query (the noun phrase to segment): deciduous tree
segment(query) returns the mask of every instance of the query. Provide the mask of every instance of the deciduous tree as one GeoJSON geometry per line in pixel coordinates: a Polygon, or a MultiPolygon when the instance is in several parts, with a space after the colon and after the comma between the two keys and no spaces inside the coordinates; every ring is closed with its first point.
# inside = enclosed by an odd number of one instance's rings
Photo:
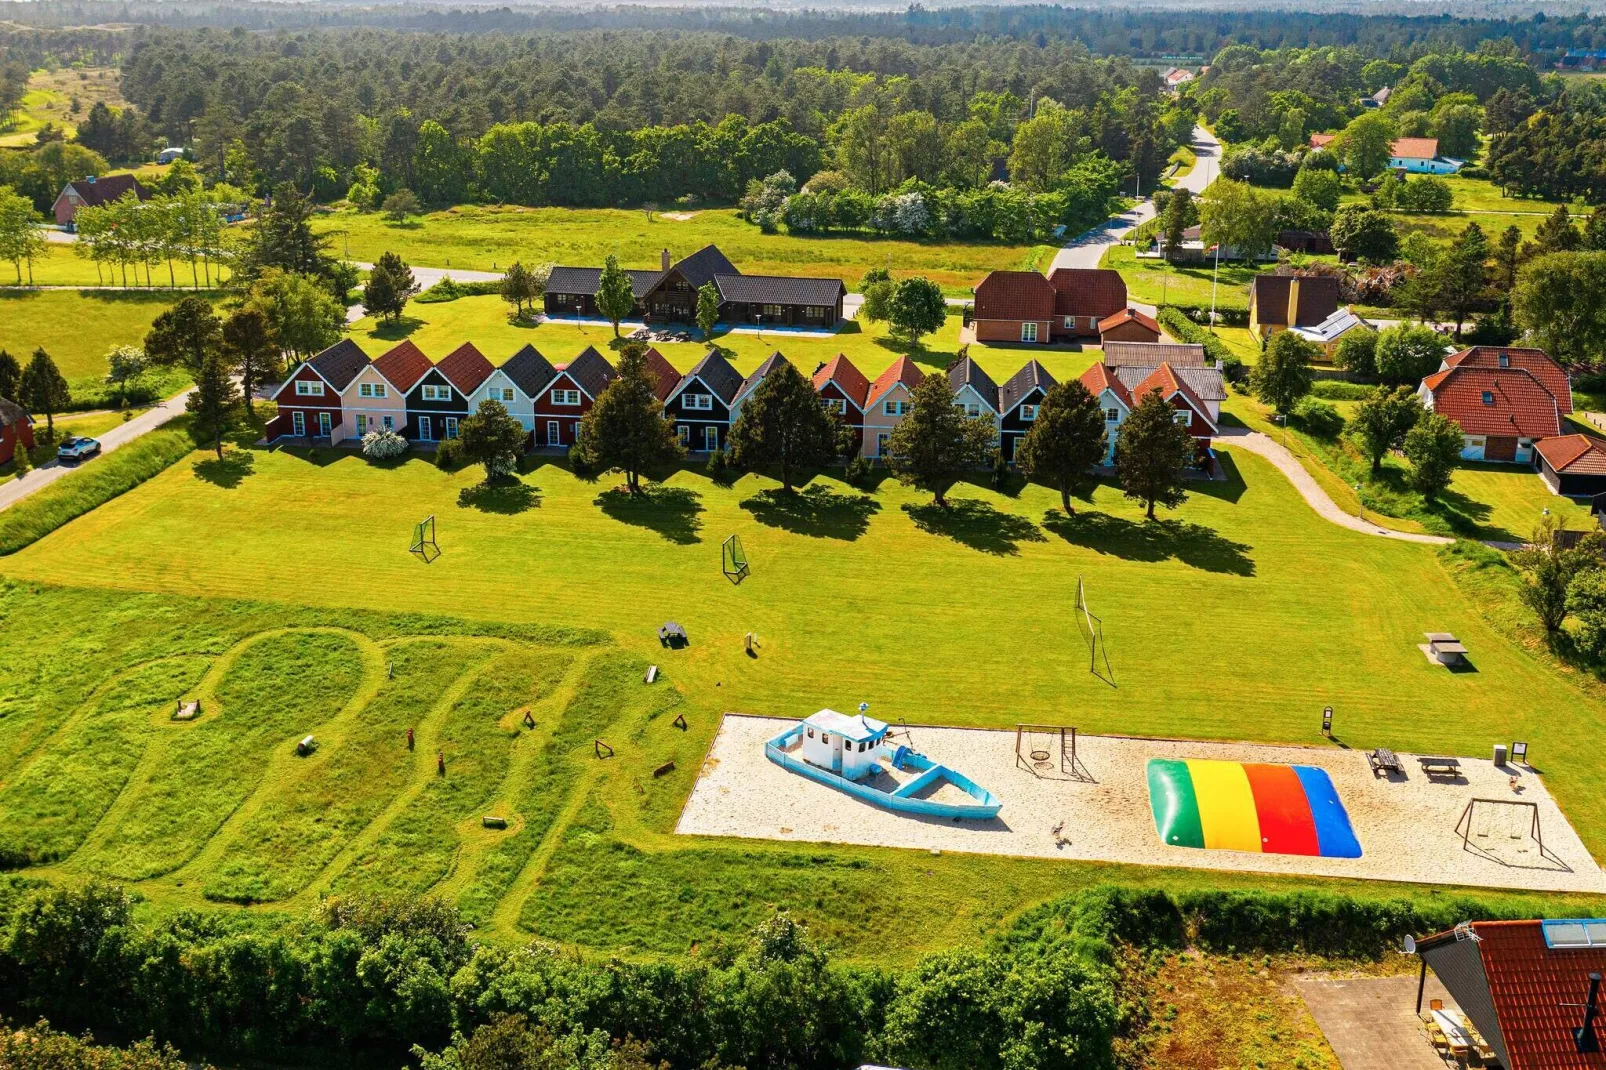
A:
{"type": "Polygon", "coordinates": [[[708,282],[699,287],[695,317],[696,322],[703,335],[705,341],[712,345],[712,332],[719,319],[720,296],[718,290],[712,282],[708,282]]]}
{"type": "Polygon", "coordinates": [[[1410,485],[1431,503],[1449,484],[1464,443],[1463,431],[1456,421],[1438,412],[1428,411],[1421,415],[1404,439],[1404,451],[1411,464],[1410,485]]]}
{"type": "Polygon", "coordinates": [[[1606,351],[1606,252],[1545,254],[1523,265],[1511,299],[1513,319],[1539,346],[1564,363],[1574,363],[1596,359],[1606,351]]]}
{"type": "Polygon", "coordinates": [[[522,319],[528,306],[529,313],[534,314],[536,303],[543,299],[548,271],[533,271],[523,266],[521,262],[515,261],[507,270],[501,283],[500,292],[503,300],[514,306],[515,319],[522,319]]]}
{"type": "Polygon", "coordinates": [[[620,336],[619,323],[634,311],[635,299],[629,275],[621,268],[616,255],[608,254],[600,275],[595,300],[598,311],[612,323],[615,339],[620,336]]]}
{"type": "Polygon", "coordinates": [[[222,350],[228,364],[240,377],[245,410],[249,416],[254,416],[252,398],[254,390],[261,384],[276,379],[282,369],[281,349],[266,315],[257,307],[246,305],[232,312],[222,324],[222,350]]]}
{"type": "Polygon", "coordinates": [[[888,303],[888,321],[893,327],[907,336],[911,350],[918,349],[921,335],[939,330],[944,324],[947,312],[946,301],[939,286],[922,275],[904,279],[897,283],[888,303]]]}
{"type": "Polygon", "coordinates": [[[740,414],[730,431],[730,452],[733,462],[748,470],[770,465],[778,467],[784,492],[791,493],[795,474],[802,468],[822,467],[832,462],[838,454],[838,421],[824,410],[811,383],[790,363],[782,362],[770,371],[741,406],[740,414]]]}
{"type": "Polygon", "coordinates": [[[588,466],[600,469],[618,469],[624,473],[629,494],[640,494],[640,477],[646,470],[675,462],[684,456],[685,450],[676,437],[672,425],[664,419],[646,357],[646,347],[639,343],[627,343],[620,352],[617,378],[605,388],[582,419],[579,437],[581,455],[588,466]]]}
{"type": "Polygon", "coordinates": [[[159,366],[184,368],[193,378],[200,375],[207,360],[220,354],[222,343],[221,325],[210,304],[201,297],[186,297],[156,317],[143,345],[149,362],[159,366]]]}
{"type": "Polygon", "coordinates": [[[1176,420],[1176,409],[1155,389],[1142,396],[1120,428],[1115,459],[1118,479],[1126,496],[1144,503],[1147,519],[1155,519],[1156,504],[1175,509],[1186,501],[1184,475],[1195,456],[1195,441],[1187,427],[1176,420]]]}
{"type": "Polygon", "coordinates": [[[21,374],[18,386],[19,397],[15,399],[34,415],[44,414],[47,420],[46,439],[54,441],[53,416],[67,407],[71,401],[71,393],[67,382],[50,356],[41,346],[36,349],[31,360],[21,374]]]}
{"type": "Polygon", "coordinates": [[[1311,362],[1319,352],[1314,345],[1290,331],[1282,331],[1273,336],[1251,374],[1251,385],[1259,401],[1272,407],[1280,414],[1289,414],[1297,402],[1309,393],[1312,381],[1311,362]]]}
{"type": "Polygon", "coordinates": [[[1520,593],[1523,601],[1536,615],[1547,632],[1554,633],[1560,630],[1568,614],[1568,590],[1576,577],[1601,568],[1601,544],[1598,534],[1569,549],[1557,539],[1562,526],[1559,516],[1550,514],[1539,520],[1527,545],[1511,553],[1511,561],[1526,581],[1520,593]]]}
{"type": "Polygon", "coordinates": [[[458,436],[458,450],[465,463],[482,464],[485,474],[484,484],[488,484],[513,474],[528,434],[518,420],[511,416],[500,401],[488,399],[482,401],[475,412],[461,421],[458,436]]]}
{"type": "Polygon", "coordinates": [[[148,370],[148,363],[144,350],[138,346],[120,345],[113,348],[107,355],[108,370],[105,379],[108,385],[115,387],[118,392],[119,408],[126,404],[128,392],[132,389],[148,370]]]}
{"type": "Polygon", "coordinates": [[[307,359],[339,340],[345,329],[345,308],[317,278],[268,269],[252,284],[246,295],[246,305],[259,309],[265,315],[275,338],[282,349],[302,360],[307,359]]]}
{"type": "Polygon", "coordinates": [[[33,285],[32,262],[45,253],[47,246],[45,233],[38,225],[38,216],[30,199],[17,193],[7,186],[0,186],[0,258],[12,262],[16,269],[18,285],[23,281],[23,263],[27,264],[28,285],[33,285]]]}
{"type": "Polygon", "coordinates": [[[1383,457],[1391,450],[1400,446],[1406,433],[1413,427],[1423,412],[1421,402],[1410,388],[1402,386],[1392,391],[1379,387],[1358,405],[1348,425],[1352,436],[1370,461],[1372,474],[1380,473],[1383,457]]]}
{"type": "Polygon", "coordinates": [[[1105,458],[1108,443],[1106,423],[1098,401],[1078,379],[1055,384],[1044,396],[1032,426],[1016,448],[1014,462],[1028,478],[1058,489],[1066,515],[1074,515],[1070,495],[1089,479],[1090,469],[1105,458]]]}
{"type": "Polygon", "coordinates": [[[1386,383],[1397,385],[1418,383],[1421,379],[1437,370],[1445,355],[1446,346],[1444,338],[1435,331],[1423,325],[1407,323],[1388,328],[1379,333],[1375,354],[1376,373],[1386,383]]]}
{"type": "Polygon", "coordinates": [[[1398,235],[1392,219],[1386,213],[1372,209],[1362,204],[1340,205],[1335,215],[1330,234],[1335,249],[1346,259],[1357,259],[1375,263],[1384,263],[1394,259],[1399,249],[1398,235]]]}
{"type": "Polygon", "coordinates": [[[912,389],[910,411],[893,430],[889,438],[887,464],[901,482],[933,494],[937,506],[947,508],[946,493],[963,470],[985,464],[993,449],[995,426],[983,417],[968,417],[954,405],[953,393],[945,376],[929,375],[912,389]]]}

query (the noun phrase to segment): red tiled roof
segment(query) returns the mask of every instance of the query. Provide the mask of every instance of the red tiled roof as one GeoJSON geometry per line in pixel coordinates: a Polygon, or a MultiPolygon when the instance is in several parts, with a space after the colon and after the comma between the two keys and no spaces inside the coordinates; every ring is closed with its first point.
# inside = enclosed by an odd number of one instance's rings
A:
{"type": "Polygon", "coordinates": [[[1100,320],[1098,324],[1099,332],[1103,333],[1129,322],[1135,322],[1157,335],[1162,333],[1160,326],[1154,319],[1130,307],[1126,307],[1115,313],[1100,320]]]}
{"type": "Polygon", "coordinates": [[[437,366],[442,374],[465,396],[471,394],[492,374],[494,367],[471,342],[465,342],[440,361],[437,366]]]}
{"type": "Polygon", "coordinates": [[[1556,400],[1531,373],[1524,369],[1489,369],[1478,367],[1452,367],[1425,378],[1422,385],[1433,397],[1433,409],[1455,420],[1465,433],[1473,435],[1519,436],[1537,439],[1558,436],[1561,432],[1561,422],[1556,400]]]}
{"type": "Polygon", "coordinates": [[[907,357],[900,357],[875,380],[870,389],[865,408],[869,407],[881,399],[896,384],[901,382],[910,390],[924,379],[924,373],[907,357]]]}
{"type": "Polygon", "coordinates": [[[1585,434],[1573,434],[1543,439],[1534,446],[1553,470],[1563,472],[1574,474],[1606,475],[1606,443],[1585,434]]]}
{"type": "Polygon", "coordinates": [[[834,382],[840,391],[861,411],[865,408],[871,384],[860,370],[843,354],[839,354],[814,372],[813,381],[814,390],[819,391],[829,382],[834,382]]]}
{"type": "Polygon", "coordinates": [[[1501,368],[1500,357],[1508,357],[1505,366],[1527,370],[1556,398],[1560,412],[1567,414],[1573,411],[1570,379],[1567,372],[1542,349],[1525,347],[1474,346],[1445,358],[1441,367],[1447,368],[1460,366],[1488,368],[1501,368]]]}
{"type": "Polygon", "coordinates": [[[654,393],[660,402],[665,401],[675,388],[681,378],[680,374],[655,347],[649,347],[645,354],[648,370],[654,380],[654,393]]]}
{"type": "Polygon", "coordinates": [[[1328,145],[1335,139],[1336,135],[1328,133],[1315,133],[1310,135],[1309,140],[1310,147],[1315,148],[1322,148],[1328,145]]]}
{"type": "Polygon", "coordinates": [[[1106,390],[1110,390],[1129,410],[1134,406],[1131,394],[1123,383],[1111,371],[1108,365],[1101,362],[1091,365],[1079,380],[1096,399],[1106,390]]]}
{"type": "Polygon", "coordinates": [[[1048,277],[1056,295],[1053,311],[1056,316],[1090,316],[1102,318],[1110,315],[1127,306],[1127,292],[1125,282],[1117,271],[1109,269],[1059,268],[1048,277]]]}
{"type": "Polygon", "coordinates": [[[132,191],[142,203],[152,198],[152,192],[132,175],[125,174],[76,180],[68,183],[79,196],[85,206],[100,206],[117,201],[132,191]]]}
{"type": "Polygon", "coordinates": [[[1392,157],[1404,159],[1432,159],[1438,156],[1438,138],[1402,137],[1392,143],[1390,153],[1392,157]]]}
{"type": "MultiPolygon", "coordinates": [[[[1551,949],[1546,945],[1540,921],[1476,922],[1472,928],[1480,939],[1479,950],[1511,1070],[1573,1070],[1606,1068],[1606,1053],[1577,1053],[1572,1033],[1584,1018],[1582,1005],[1588,993],[1588,973],[1606,971],[1606,948],[1551,949]]],[[[1596,1018],[1597,1037],[1606,1031],[1606,1021],[1596,1018]]]]}
{"type": "Polygon", "coordinates": [[[1047,278],[1035,271],[993,271],[975,287],[974,315],[976,319],[1023,320],[1047,321],[1055,314],[1055,290],[1047,278]]]}
{"type": "Polygon", "coordinates": [[[433,365],[429,358],[410,340],[404,340],[373,362],[373,366],[387,381],[404,393],[412,389],[433,365]]]}
{"type": "Polygon", "coordinates": [[[1191,387],[1178,376],[1168,363],[1163,362],[1131,392],[1134,398],[1140,399],[1152,390],[1158,390],[1167,401],[1180,394],[1190,406],[1214,431],[1216,427],[1207,407],[1191,387]]]}

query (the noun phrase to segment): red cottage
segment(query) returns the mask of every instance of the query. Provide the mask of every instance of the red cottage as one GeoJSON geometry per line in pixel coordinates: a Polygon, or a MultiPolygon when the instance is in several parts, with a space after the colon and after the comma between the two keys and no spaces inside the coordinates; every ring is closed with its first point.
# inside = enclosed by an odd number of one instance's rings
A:
{"type": "Polygon", "coordinates": [[[864,412],[870,388],[869,379],[844,355],[840,354],[816,370],[812,378],[813,385],[827,411],[835,413],[854,431],[854,452],[858,453],[863,446],[864,412]]]}
{"type": "Polygon", "coordinates": [[[0,397],[0,464],[8,463],[13,459],[18,442],[26,449],[31,449],[35,444],[31,428],[32,420],[20,406],[9,400],[0,397]]]}
{"type": "Polygon", "coordinates": [[[287,437],[330,441],[342,418],[342,393],[370,362],[354,341],[344,339],[295,368],[271,399],[278,405],[277,416],[267,425],[266,437],[271,440],[287,437]]]}
{"type": "Polygon", "coordinates": [[[590,409],[596,398],[618,374],[609,362],[593,347],[588,346],[577,358],[557,369],[558,374],[534,402],[537,445],[548,447],[569,447],[575,442],[580,420],[590,409]]]}

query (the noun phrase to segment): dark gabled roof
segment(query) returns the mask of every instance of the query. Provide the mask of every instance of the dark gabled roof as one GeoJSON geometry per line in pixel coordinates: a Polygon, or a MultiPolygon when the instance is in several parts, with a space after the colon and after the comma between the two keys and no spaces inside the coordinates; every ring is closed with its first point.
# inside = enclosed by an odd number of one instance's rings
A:
{"type": "Polygon", "coordinates": [[[31,419],[23,408],[16,403],[0,396],[0,429],[6,428],[18,425],[26,425],[31,423],[31,419]]]}
{"type": "MultiPolygon", "coordinates": [[[[557,294],[578,294],[594,296],[597,292],[602,268],[596,267],[556,266],[550,271],[546,291],[557,294]]],[[[654,287],[663,276],[661,271],[627,269],[626,273],[630,279],[634,296],[639,300],[654,287]]]]}
{"type": "Polygon", "coordinates": [[[709,244],[682,259],[673,265],[670,270],[679,272],[692,287],[698,288],[720,276],[739,276],[740,272],[724,254],[713,244],[709,244]]]}
{"type": "Polygon", "coordinates": [[[1159,367],[1165,367],[1199,399],[1221,402],[1227,399],[1224,377],[1219,369],[1202,367],[1177,367],[1165,361],[1152,365],[1111,365],[1110,370],[1122,384],[1136,396],[1140,388],[1159,367]]]}
{"type": "Polygon", "coordinates": [[[779,351],[775,351],[760,364],[753,374],[747,377],[743,382],[738,393],[738,397],[744,397],[756,389],[761,382],[781,365],[791,366],[789,362],[779,351]]]}
{"type": "Polygon", "coordinates": [[[679,381],[675,393],[681,392],[695,379],[700,381],[728,406],[741,390],[744,379],[722,355],[716,351],[708,354],[701,360],[679,381]]]}
{"type": "Polygon", "coordinates": [[[722,272],[713,279],[724,301],[763,304],[833,306],[846,291],[845,284],[837,278],[726,274],[722,272]]]}
{"type": "Polygon", "coordinates": [[[369,358],[354,341],[348,338],[340,341],[313,357],[308,364],[338,393],[344,390],[369,362],[369,358]]]}
{"type": "Polygon", "coordinates": [[[1208,366],[1204,345],[1187,343],[1107,341],[1103,344],[1104,362],[1116,366],[1145,367],[1152,368],[1166,362],[1174,368],[1202,368],[1208,366]]]}
{"type": "Polygon", "coordinates": [[[494,372],[494,367],[471,342],[465,342],[437,364],[438,371],[460,392],[466,396],[472,394],[494,372]]]}
{"type": "Polygon", "coordinates": [[[594,347],[588,346],[581,354],[567,364],[562,370],[594,400],[619,373],[594,347]]]}
{"type": "Polygon", "coordinates": [[[1045,392],[1057,382],[1036,359],[1030,361],[999,388],[999,412],[1003,414],[1014,410],[1033,389],[1040,389],[1045,392]]]}
{"type": "Polygon", "coordinates": [[[996,412],[998,408],[999,388],[971,357],[966,356],[950,365],[947,370],[950,388],[957,394],[960,389],[968,385],[996,412]]]}
{"type": "Polygon", "coordinates": [[[1055,291],[1049,280],[1036,271],[1016,271],[994,270],[974,287],[974,317],[979,320],[1003,320],[1046,321],[1054,314],[1055,291]]]}
{"type": "Polygon", "coordinates": [[[1295,326],[1309,326],[1319,324],[1338,309],[1339,283],[1336,277],[1321,275],[1306,276],[1261,274],[1252,279],[1251,292],[1256,308],[1256,319],[1260,324],[1295,326]],[[1291,284],[1296,280],[1299,284],[1298,307],[1296,311],[1296,323],[1287,323],[1287,309],[1291,284]]]}
{"type": "Polygon", "coordinates": [[[1121,275],[1113,269],[1093,268],[1061,268],[1053,271],[1048,278],[1055,292],[1053,314],[1059,316],[1089,316],[1102,319],[1127,306],[1127,289],[1121,275]]]}
{"type": "Polygon", "coordinates": [[[648,370],[654,381],[654,394],[660,403],[665,402],[673,392],[681,377],[679,373],[655,347],[649,347],[645,354],[648,370]]]}
{"type": "Polygon", "coordinates": [[[547,359],[530,344],[526,344],[501,366],[501,371],[528,397],[535,397],[542,393],[558,373],[547,359]]]}
{"type": "Polygon", "coordinates": [[[67,184],[79,195],[85,206],[99,206],[116,201],[132,190],[140,201],[148,201],[153,193],[132,175],[125,174],[96,178],[92,177],[73,181],[67,184]]]}
{"type": "Polygon", "coordinates": [[[403,393],[410,391],[434,365],[429,358],[408,338],[372,362],[375,368],[386,380],[403,393]]]}

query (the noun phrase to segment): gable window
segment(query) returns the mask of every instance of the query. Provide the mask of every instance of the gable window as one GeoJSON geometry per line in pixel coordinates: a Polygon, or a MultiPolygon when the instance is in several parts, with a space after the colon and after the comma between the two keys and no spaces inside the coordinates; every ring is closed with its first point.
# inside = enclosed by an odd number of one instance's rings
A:
{"type": "Polygon", "coordinates": [[[421,399],[425,401],[432,401],[445,402],[451,400],[451,387],[425,384],[421,389],[421,399]]]}
{"type": "Polygon", "coordinates": [[[1482,391],[1482,403],[1491,407],[1494,403],[1494,396],[1492,391],[1482,391]]]}
{"type": "Polygon", "coordinates": [[[828,412],[843,416],[847,415],[847,403],[845,399],[821,398],[822,407],[828,412]]]}
{"type": "Polygon", "coordinates": [[[385,384],[364,383],[359,385],[359,397],[368,398],[384,398],[388,395],[385,384]]]}
{"type": "Polygon", "coordinates": [[[1034,321],[1022,322],[1021,328],[1020,339],[1023,342],[1033,342],[1037,341],[1038,333],[1038,324],[1034,321]]]}
{"type": "Polygon", "coordinates": [[[1186,426],[1191,425],[1192,419],[1192,413],[1186,410],[1178,410],[1173,414],[1173,419],[1175,423],[1186,426]]]}
{"type": "Polygon", "coordinates": [[[884,403],[883,408],[884,415],[895,417],[901,417],[907,414],[909,406],[908,401],[896,400],[889,400],[884,403]]]}
{"type": "Polygon", "coordinates": [[[1113,407],[1105,410],[1105,421],[1111,423],[1116,423],[1120,421],[1120,410],[1113,407]]]}
{"type": "Polygon", "coordinates": [[[553,389],[551,393],[552,404],[562,406],[577,406],[581,405],[580,391],[576,389],[553,389]]]}
{"type": "Polygon", "coordinates": [[[514,390],[510,387],[506,388],[493,388],[489,391],[488,396],[491,400],[497,400],[503,402],[514,402],[514,390]]]}
{"type": "Polygon", "coordinates": [[[1027,422],[1034,421],[1037,417],[1038,409],[1037,405],[1024,404],[1020,406],[1020,419],[1027,422]]]}
{"type": "Polygon", "coordinates": [[[691,411],[711,411],[713,407],[713,399],[712,395],[700,393],[687,393],[682,395],[682,408],[691,411]]]}
{"type": "Polygon", "coordinates": [[[963,403],[956,402],[955,407],[961,410],[967,417],[974,418],[979,417],[982,412],[982,406],[978,403],[973,402],[963,403]]]}
{"type": "Polygon", "coordinates": [[[324,395],[324,383],[317,381],[311,381],[297,380],[295,393],[299,396],[315,396],[320,397],[324,395]]]}

